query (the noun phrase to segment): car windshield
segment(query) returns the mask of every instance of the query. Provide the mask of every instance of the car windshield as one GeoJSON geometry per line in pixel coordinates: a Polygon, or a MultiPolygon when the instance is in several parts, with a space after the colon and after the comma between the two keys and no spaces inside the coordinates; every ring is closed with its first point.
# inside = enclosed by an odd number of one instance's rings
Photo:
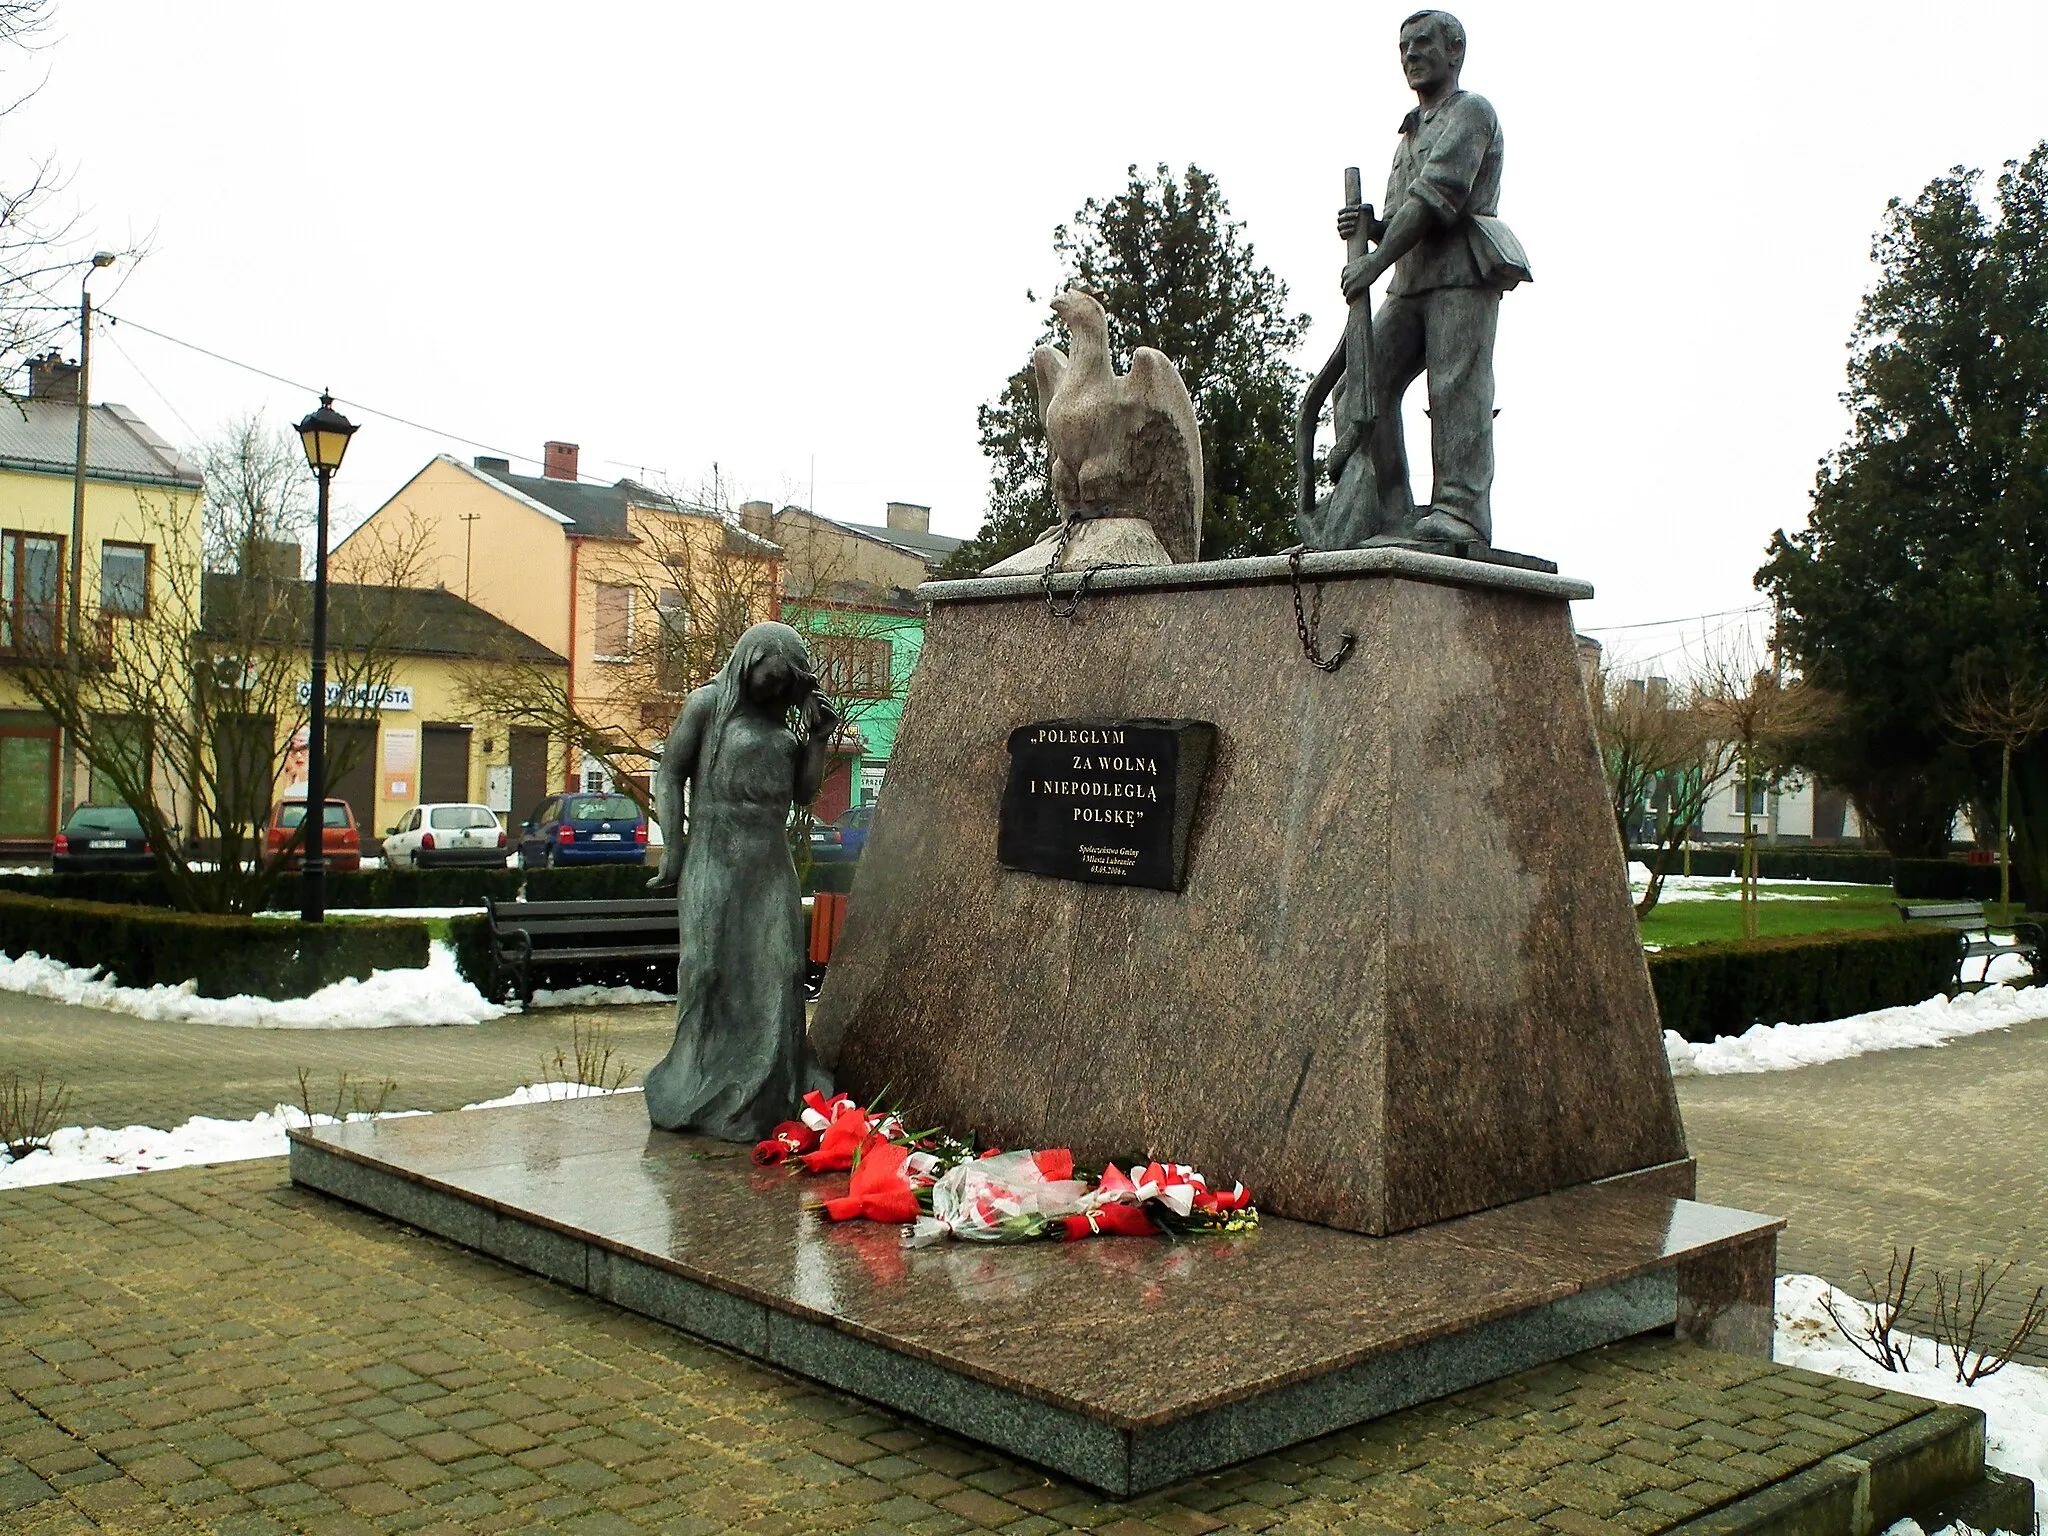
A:
{"type": "MultiPolygon", "coordinates": [[[[281,828],[288,830],[299,827],[305,817],[305,805],[302,801],[283,805],[280,809],[278,824],[281,828]]],[[[350,826],[347,805],[339,803],[328,803],[324,809],[323,824],[325,828],[346,828],[350,826]]]]}
{"type": "Polygon", "coordinates": [[[639,808],[629,797],[616,795],[585,795],[573,797],[566,803],[562,819],[572,821],[599,820],[620,820],[637,821],[640,816],[639,808]]]}
{"type": "Polygon", "coordinates": [[[76,809],[66,829],[68,833],[89,833],[137,837],[144,835],[140,823],[134,811],[126,805],[112,806],[84,805],[76,809]]]}
{"type": "Polygon", "coordinates": [[[487,807],[468,805],[433,807],[429,814],[428,825],[436,829],[496,828],[497,823],[495,815],[487,807]]]}

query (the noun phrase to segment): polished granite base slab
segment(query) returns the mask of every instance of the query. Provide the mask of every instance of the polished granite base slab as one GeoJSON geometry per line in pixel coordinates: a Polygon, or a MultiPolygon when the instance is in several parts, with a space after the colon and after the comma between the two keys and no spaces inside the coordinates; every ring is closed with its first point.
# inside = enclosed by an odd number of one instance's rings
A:
{"type": "Polygon", "coordinates": [[[801,1179],[754,1167],[743,1147],[651,1130],[638,1094],[294,1131],[293,1180],[471,1247],[756,1358],[926,1420],[1121,1496],[1144,1491],[1630,1335],[1671,1327],[1700,1342],[1767,1356],[1777,1220],[1692,1202],[1687,1162],[1649,1177],[1587,1185],[1382,1239],[1269,1217],[1255,1234],[1188,1242],[1117,1238],[993,1248],[963,1243],[905,1252],[893,1226],[827,1224],[804,1207],[843,1191],[844,1175],[801,1179]]]}

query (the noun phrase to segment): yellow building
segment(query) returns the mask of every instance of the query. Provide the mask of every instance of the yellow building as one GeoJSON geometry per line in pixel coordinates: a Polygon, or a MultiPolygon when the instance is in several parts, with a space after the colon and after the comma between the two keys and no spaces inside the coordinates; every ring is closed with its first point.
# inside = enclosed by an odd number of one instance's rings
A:
{"type": "MultiPolygon", "coordinates": [[[[578,480],[577,446],[550,441],[541,476],[515,475],[503,458],[479,457],[469,464],[444,454],[429,462],[336,549],[344,557],[354,541],[375,540],[419,549],[416,580],[453,592],[563,659],[570,710],[626,742],[659,741],[688,687],[703,681],[703,660],[750,623],[779,613],[780,549],[706,509],[693,507],[631,480],[589,485],[578,480]],[[688,652],[690,665],[667,664],[688,652]]],[[[559,734],[549,750],[561,776],[549,789],[604,785],[610,776],[559,734]]],[[[518,815],[532,807],[516,798],[518,815]]]]}
{"type": "MultiPolygon", "coordinates": [[[[409,808],[423,802],[467,801],[491,805],[515,831],[520,818],[559,782],[565,767],[560,746],[551,747],[545,731],[495,729],[470,722],[467,690],[478,665],[565,668],[567,658],[447,590],[366,587],[336,582],[329,587],[329,642],[335,649],[372,646],[389,672],[380,696],[348,717],[327,719],[328,795],[349,802],[364,836],[365,852],[409,808]]],[[[306,792],[305,731],[301,726],[290,744],[278,739],[282,769],[279,782],[253,793],[248,809],[257,820],[277,797],[306,792]]],[[[206,579],[209,611],[232,610],[241,576],[210,574],[206,579]]],[[[305,633],[301,615],[310,611],[310,583],[300,583],[309,596],[277,607],[295,636],[305,633]]],[[[310,678],[309,656],[298,674],[302,681],[310,678]]]]}
{"type": "MultiPolygon", "coordinates": [[[[66,646],[71,582],[74,466],[78,420],[78,369],[53,354],[31,361],[28,398],[0,404],[0,859],[48,854],[63,805],[95,797],[90,772],[81,760],[68,796],[59,781],[64,747],[56,723],[26,698],[14,673],[25,663],[46,664],[66,646]]],[[[201,474],[132,412],[115,403],[90,406],[81,570],[81,636],[86,656],[102,653],[111,625],[145,617],[167,589],[195,590],[201,557],[201,474]]],[[[174,792],[168,783],[159,786],[167,807],[174,792]]]]}

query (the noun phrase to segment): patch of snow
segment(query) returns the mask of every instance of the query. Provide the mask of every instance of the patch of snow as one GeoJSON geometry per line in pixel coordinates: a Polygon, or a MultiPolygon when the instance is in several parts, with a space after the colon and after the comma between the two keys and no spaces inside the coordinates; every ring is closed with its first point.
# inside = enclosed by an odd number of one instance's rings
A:
{"type": "Polygon", "coordinates": [[[1845,1059],[1875,1051],[1938,1046],[1951,1039],[2048,1018],[2048,988],[1995,985],[1978,992],[1930,998],[1925,1002],[1815,1023],[1757,1025],[1738,1036],[1723,1036],[1706,1045],[1686,1041],[1674,1031],[1665,1031],[1666,1052],[1674,1076],[1713,1075],[1783,1070],[1845,1059]]]}
{"type": "MultiPolygon", "coordinates": [[[[53,1132],[49,1148],[12,1161],[0,1160],[0,1189],[94,1179],[202,1164],[233,1162],[286,1155],[288,1128],[343,1123],[330,1115],[316,1114],[309,1118],[299,1107],[279,1104],[244,1121],[195,1116],[169,1132],[139,1125],[119,1129],[68,1127],[53,1132]]],[[[638,1088],[608,1090],[575,1083],[550,1082],[523,1086],[509,1095],[463,1106],[464,1111],[601,1095],[610,1092],[640,1092],[638,1088]]],[[[427,1111],[407,1110],[344,1115],[344,1121],[419,1116],[427,1111]]]]}
{"type": "Polygon", "coordinates": [[[2013,1362],[1969,1387],[1959,1382],[1944,1353],[1939,1359],[1934,1341],[1915,1337],[1908,1339],[1907,1372],[1888,1372],[1856,1351],[1830,1320],[1821,1303],[1828,1300],[1852,1330],[1871,1318],[1871,1307],[1811,1274],[1780,1275],[1776,1288],[1774,1355],[1779,1363],[1938,1401],[1981,1408],[1986,1415],[1986,1457],[1999,1470],[2033,1479],[2038,1487],[2048,1476],[2048,1369],[2013,1362]]]}
{"type": "Polygon", "coordinates": [[[51,873],[51,869],[47,866],[12,866],[10,867],[0,867],[0,875],[20,875],[24,876],[47,875],[51,873]]]}
{"type": "Polygon", "coordinates": [[[535,989],[532,1008],[577,1007],[617,1004],[669,1003],[675,1001],[675,994],[631,986],[610,986],[584,985],[558,989],[535,989]]]}
{"type": "Polygon", "coordinates": [[[435,941],[426,967],[377,970],[367,979],[344,978],[304,998],[273,1000],[245,995],[222,999],[197,996],[192,982],[132,989],[100,976],[100,968],[71,967],[32,952],[12,958],[0,953],[0,989],[121,1013],[148,1020],[249,1028],[322,1029],[467,1025],[501,1017],[513,1010],[488,1002],[456,969],[453,952],[445,943],[435,941]]]}

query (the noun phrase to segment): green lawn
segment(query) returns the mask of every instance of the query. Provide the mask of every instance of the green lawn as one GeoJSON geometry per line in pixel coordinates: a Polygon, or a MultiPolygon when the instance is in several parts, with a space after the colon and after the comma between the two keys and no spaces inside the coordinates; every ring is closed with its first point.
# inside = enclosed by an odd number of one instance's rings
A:
{"type": "MultiPolygon", "coordinates": [[[[1901,922],[1889,886],[1812,884],[1805,882],[1762,883],[1758,909],[1760,935],[1769,936],[1894,926],[1901,922]],[[1819,900],[1786,897],[1826,897],[1819,900]]],[[[1666,947],[1742,938],[1741,911],[1735,883],[1730,881],[1725,896],[1674,901],[1667,896],[1639,926],[1644,943],[1666,947]]]]}

